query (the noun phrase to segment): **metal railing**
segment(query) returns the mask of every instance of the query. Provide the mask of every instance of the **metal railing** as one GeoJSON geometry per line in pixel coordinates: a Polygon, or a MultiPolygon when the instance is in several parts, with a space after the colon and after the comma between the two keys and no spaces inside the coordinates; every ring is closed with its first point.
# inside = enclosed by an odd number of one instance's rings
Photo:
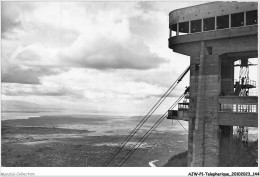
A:
{"type": "Polygon", "coordinates": [[[220,104],[220,111],[227,112],[245,113],[257,113],[257,104],[228,104],[222,103],[224,104],[220,104]]]}
{"type": "Polygon", "coordinates": [[[227,92],[229,91],[221,92],[219,96],[258,96],[258,91],[256,90],[253,91],[249,90],[248,93],[243,95],[244,94],[236,95],[235,95],[234,91],[231,91],[227,92]]]}
{"type": "Polygon", "coordinates": [[[189,108],[189,103],[179,103],[178,106],[178,110],[188,110],[189,108]]]}
{"type": "Polygon", "coordinates": [[[242,83],[242,80],[236,79],[235,78],[234,83],[235,85],[238,81],[240,85],[253,85],[251,86],[256,87],[256,81],[248,79],[244,80],[244,83],[242,83]]]}

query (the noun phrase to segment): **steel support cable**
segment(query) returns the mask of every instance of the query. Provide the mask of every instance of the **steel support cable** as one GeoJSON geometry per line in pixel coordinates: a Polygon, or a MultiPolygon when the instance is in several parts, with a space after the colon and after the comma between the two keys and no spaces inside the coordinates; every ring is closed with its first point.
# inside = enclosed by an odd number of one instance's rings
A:
{"type": "Polygon", "coordinates": [[[128,135],[123,144],[120,148],[115,151],[114,152],[110,159],[106,162],[105,166],[108,166],[110,163],[115,157],[124,147],[129,141],[136,133],[140,128],[150,117],[157,109],[162,103],[169,95],[172,91],[182,79],[187,73],[190,69],[190,66],[188,66],[185,70],[178,78],[168,89],[163,95],[150,110],[146,115],[139,123],[129,135],[128,135]]]}
{"type": "Polygon", "coordinates": [[[129,141],[137,132],[141,127],[151,116],[157,109],[162,103],[171,92],[177,85],[176,84],[177,81],[175,81],[172,85],[166,92],[157,102],[153,107],[147,114],[139,123],[134,129],[128,136],[125,140],[123,144],[120,148],[115,151],[110,159],[105,165],[106,166],[110,165],[109,164],[115,157],[124,147],[129,141]]]}
{"type": "Polygon", "coordinates": [[[127,137],[124,141],[123,145],[121,145],[121,147],[114,152],[111,158],[105,165],[106,166],[110,165],[109,164],[115,157],[119,152],[120,151],[122,150],[127,143],[137,132],[141,127],[151,116],[157,109],[162,103],[171,92],[177,85],[176,84],[177,81],[175,81],[172,85],[165,93],[157,102],[153,107],[139,123],[127,137]]]}
{"type": "Polygon", "coordinates": [[[139,124],[127,138],[121,147],[117,150],[116,151],[112,156],[112,157],[105,165],[105,166],[109,166],[108,165],[115,157],[124,147],[140,128],[147,120],[152,114],[161,104],[172,91],[177,85],[175,85],[176,83],[178,84],[186,74],[189,71],[190,67],[190,66],[186,68],[186,69],[179,77],[171,86],[166,92],[159,100],[156,104],[148,113],[144,118],[139,124]],[[152,112],[152,110],[154,107],[155,109],[152,112]],[[147,116],[148,114],[148,118],[147,116]]]}
{"type": "MultiPolygon", "coordinates": [[[[122,158],[121,159],[116,165],[117,166],[121,166],[126,162],[124,161],[128,160],[131,156],[139,147],[150,135],[154,130],[155,129],[157,128],[164,119],[164,117],[165,119],[168,112],[167,110],[156,122],[143,136],[135,145],[133,148],[128,151],[126,155],[122,158]],[[121,165],[118,164],[122,163],[121,164],[121,165]]],[[[184,94],[182,94],[169,109],[170,110],[174,108],[184,96],[184,94]]]]}
{"type": "MultiPolygon", "coordinates": [[[[121,162],[122,162],[123,159],[126,158],[120,166],[122,166],[131,156],[139,147],[150,135],[154,130],[155,129],[157,128],[164,119],[165,117],[166,119],[167,111],[150,129],[139,141],[126,155],[121,159],[119,163],[117,163],[117,165],[121,162]],[[128,154],[128,157],[125,156],[127,156],[128,154]]],[[[180,100],[185,96],[183,94],[169,109],[169,110],[175,107],[180,100]]]]}
{"type": "Polygon", "coordinates": [[[115,157],[124,147],[137,132],[143,125],[151,116],[157,109],[162,103],[171,92],[177,85],[175,85],[167,95],[163,97],[162,101],[160,101],[160,102],[157,106],[156,104],[156,108],[153,110],[152,111],[149,115],[144,118],[134,130],[128,137],[123,144],[116,152],[117,153],[114,153],[113,157],[104,165],[106,166],[110,165],[109,164],[115,157]]]}
{"type": "Polygon", "coordinates": [[[186,132],[188,132],[186,128],[181,124],[179,120],[177,120],[179,123],[183,128],[186,132]]]}

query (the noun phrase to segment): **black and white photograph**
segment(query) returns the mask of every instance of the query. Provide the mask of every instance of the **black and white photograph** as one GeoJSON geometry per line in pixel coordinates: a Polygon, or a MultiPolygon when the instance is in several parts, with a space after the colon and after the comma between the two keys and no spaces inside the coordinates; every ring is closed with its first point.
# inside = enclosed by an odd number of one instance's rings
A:
{"type": "Polygon", "coordinates": [[[259,176],[258,161],[258,97],[259,91],[258,40],[258,1],[174,1],[1,1],[1,176],[33,176],[50,174],[57,168],[55,175],[65,176],[71,174],[89,175],[92,169],[91,175],[116,175],[116,169],[108,167],[141,167],[142,173],[128,168],[119,175],[145,174],[149,176],[158,174],[150,170],[158,170],[172,176],[178,175],[187,176],[210,176],[210,172],[216,176],[259,176]],[[26,167],[36,167],[43,170],[38,172],[26,167]]]}

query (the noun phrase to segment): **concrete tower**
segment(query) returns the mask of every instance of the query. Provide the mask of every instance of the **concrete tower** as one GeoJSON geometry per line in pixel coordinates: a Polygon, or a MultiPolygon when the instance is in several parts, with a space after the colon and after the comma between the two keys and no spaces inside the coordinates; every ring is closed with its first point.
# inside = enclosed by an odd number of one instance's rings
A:
{"type": "Polygon", "coordinates": [[[229,147],[221,147],[222,141],[229,141],[233,136],[233,126],[258,127],[258,121],[257,104],[258,96],[250,96],[250,89],[255,87],[256,83],[248,78],[242,78],[235,86],[234,73],[234,62],[241,61],[241,66],[248,66],[248,58],[258,58],[258,44],[257,33],[258,29],[257,20],[257,2],[213,2],[172,11],[169,15],[169,26],[170,30],[169,47],[175,52],[190,56],[190,79],[189,102],[179,104],[179,110],[169,110],[168,118],[173,119],[185,120],[189,122],[188,144],[188,166],[218,166],[219,158],[224,151],[230,151],[229,147]],[[246,94],[239,94],[244,87],[246,94]]]}

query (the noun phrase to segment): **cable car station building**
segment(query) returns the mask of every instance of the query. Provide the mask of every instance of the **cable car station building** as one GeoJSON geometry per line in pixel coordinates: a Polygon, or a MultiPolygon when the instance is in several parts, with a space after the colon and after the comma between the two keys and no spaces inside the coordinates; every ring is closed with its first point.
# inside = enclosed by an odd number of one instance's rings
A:
{"type": "Polygon", "coordinates": [[[225,151],[230,151],[229,147],[222,147],[221,142],[225,140],[230,140],[233,136],[233,126],[250,127],[258,127],[258,97],[251,94],[251,89],[256,87],[256,82],[249,79],[249,65],[248,58],[258,58],[258,42],[257,33],[258,29],[257,20],[257,2],[213,2],[172,11],[169,15],[169,25],[170,31],[169,44],[169,48],[178,53],[190,56],[190,83],[189,94],[185,97],[190,101],[183,103],[179,103],[179,110],[169,110],[168,115],[168,119],[175,119],[189,121],[188,148],[188,166],[200,167],[205,166],[219,166],[219,157],[225,151]],[[234,71],[235,63],[239,61],[240,73],[239,81],[234,79],[234,71]]]}

